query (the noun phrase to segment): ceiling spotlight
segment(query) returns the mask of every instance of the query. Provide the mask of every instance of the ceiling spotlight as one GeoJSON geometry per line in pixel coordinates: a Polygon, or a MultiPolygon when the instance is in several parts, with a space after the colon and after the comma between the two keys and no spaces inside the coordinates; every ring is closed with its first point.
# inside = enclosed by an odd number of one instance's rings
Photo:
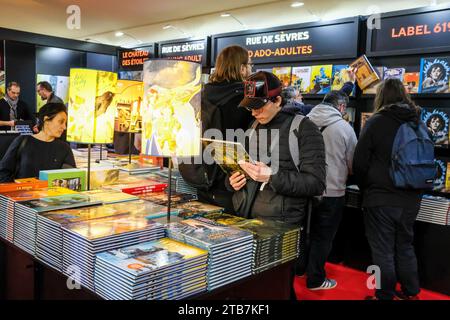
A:
{"type": "Polygon", "coordinates": [[[221,14],[221,17],[230,17],[230,14],[228,13],[225,13],[221,14]]]}
{"type": "Polygon", "coordinates": [[[123,32],[119,31],[115,33],[115,36],[117,37],[121,37],[125,34],[123,32]]]}
{"type": "Polygon", "coordinates": [[[172,25],[166,25],[164,26],[163,27],[164,31],[165,30],[169,29],[173,27],[172,25]]]}
{"type": "Polygon", "coordinates": [[[302,2],[295,2],[291,4],[291,7],[295,8],[304,6],[304,3],[302,2]]]}

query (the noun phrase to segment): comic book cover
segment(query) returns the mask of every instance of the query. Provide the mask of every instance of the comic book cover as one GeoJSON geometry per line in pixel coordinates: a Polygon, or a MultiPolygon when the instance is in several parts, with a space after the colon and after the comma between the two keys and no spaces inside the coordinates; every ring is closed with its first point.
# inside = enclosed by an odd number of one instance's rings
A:
{"type": "Polygon", "coordinates": [[[15,183],[17,182],[9,183],[0,183],[0,193],[15,191],[24,190],[28,190],[48,187],[48,182],[44,180],[36,180],[38,181],[27,182],[15,183]]]}
{"type": "Polygon", "coordinates": [[[422,110],[422,120],[425,124],[428,130],[432,136],[433,142],[437,145],[449,145],[449,115],[447,109],[441,108],[428,108],[424,107],[422,110]]]}
{"type": "Polygon", "coordinates": [[[191,201],[186,203],[180,204],[175,206],[175,208],[180,209],[180,213],[179,216],[185,218],[191,218],[195,216],[202,216],[206,214],[216,213],[218,212],[222,212],[224,208],[217,206],[200,202],[198,201],[191,201]]]}
{"type": "Polygon", "coordinates": [[[275,67],[272,69],[272,73],[278,77],[281,82],[283,87],[287,87],[290,86],[291,82],[291,73],[292,67],[275,67]]]}
{"type": "Polygon", "coordinates": [[[289,233],[299,233],[301,228],[289,224],[278,221],[265,220],[259,219],[248,219],[241,222],[236,223],[234,226],[239,228],[250,232],[260,239],[263,238],[270,238],[275,236],[284,234],[289,233]]]}
{"type": "Polygon", "coordinates": [[[101,202],[92,200],[89,196],[77,193],[75,194],[67,194],[59,196],[52,197],[48,197],[37,199],[18,202],[22,205],[38,212],[42,212],[49,211],[66,209],[101,204],[101,202]]]}
{"type": "Polygon", "coordinates": [[[64,226],[64,229],[81,237],[91,241],[103,238],[115,236],[127,233],[136,232],[149,229],[158,228],[161,226],[159,223],[140,215],[124,214],[122,215],[110,216],[102,218],[70,223],[64,226]]]}
{"type": "Polygon", "coordinates": [[[2,193],[2,195],[11,199],[15,201],[23,201],[43,198],[56,196],[68,194],[76,194],[76,192],[72,190],[66,188],[56,187],[52,187],[50,188],[45,188],[26,190],[22,190],[2,193]]]}
{"type": "Polygon", "coordinates": [[[448,192],[450,191],[450,161],[447,161],[447,166],[446,175],[445,190],[443,191],[448,192]]]}
{"type": "Polygon", "coordinates": [[[450,57],[439,57],[437,58],[423,58],[421,59],[419,87],[419,93],[449,93],[450,57]]]}
{"type": "Polygon", "coordinates": [[[403,82],[405,72],[405,68],[386,68],[384,72],[384,75],[383,80],[392,79],[397,79],[403,82]]]}
{"type": "Polygon", "coordinates": [[[116,169],[108,167],[95,167],[90,169],[90,190],[102,188],[104,186],[111,185],[117,183],[119,180],[119,173],[120,173],[119,169],[116,169]]]}
{"type": "Polygon", "coordinates": [[[142,128],[142,121],[140,109],[142,104],[144,91],[143,82],[126,80],[118,80],[116,89],[117,91],[112,104],[116,106],[116,113],[114,126],[114,130],[120,132],[140,132],[142,128]]]}
{"type": "Polygon", "coordinates": [[[348,65],[333,65],[332,80],[331,90],[341,90],[343,86],[346,82],[350,81],[350,79],[348,75],[348,71],[347,71],[349,67],[348,65]]]}
{"type": "Polygon", "coordinates": [[[420,74],[419,72],[410,72],[404,74],[403,83],[408,93],[413,94],[418,93],[419,84],[420,74]]]}
{"type": "Polygon", "coordinates": [[[367,88],[371,85],[380,80],[380,77],[372,66],[370,62],[364,54],[352,63],[350,65],[351,68],[357,68],[356,75],[357,81],[359,87],[363,90],[367,88]]]}
{"type": "Polygon", "coordinates": [[[332,69],[332,65],[318,65],[316,66],[312,66],[311,72],[311,76],[309,94],[324,94],[330,91],[331,87],[332,69]]]}
{"type": "Polygon", "coordinates": [[[94,144],[109,143],[113,143],[115,109],[112,103],[116,92],[117,74],[110,72],[85,69],[70,69],[69,101],[67,131],[67,141],[81,143],[89,143],[94,144]]]}
{"type": "Polygon", "coordinates": [[[234,225],[238,223],[246,220],[245,218],[232,215],[224,213],[218,212],[209,213],[204,215],[204,218],[214,221],[220,224],[227,225],[234,225]]]}
{"type": "Polygon", "coordinates": [[[310,89],[311,83],[311,72],[312,68],[309,66],[303,67],[305,66],[300,66],[298,67],[293,67],[292,70],[292,86],[296,87],[299,91],[301,93],[308,93],[310,89]]]}
{"type": "Polygon", "coordinates": [[[145,88],[143,105],[141,112],[143,120],[142,149],[143,154],[155,156],[179,157],[200,155],[201,121],[201,65],[187,61],[165,60],[147,60],[144,64],[144,82],[145,88]]]}
{"type": "Polygon", "coordinates": [[[245,175],[248,176],[244,170],[240,167],[239,162],[242,161],[248,162],[255,163],[245,149],[242,144],[234,142],[222,140],[214,139],[205,139],[201,139],[204,144],[205,148],[205,154],[211,155],[215,161],[226,174],[231,175],[236,172],[240,172],[245,175]]]}
{"type": "Polygon", "coordinates": [[[179,265],[194,259],[206,258],[207,251],[191,246],[169,238],[164,238],[154,241],[141,243],[141,244],[130,246],[97,254],[97,259],[114,266],[119,269],[136,276],[160,269],[165,269],[175,265],[179,265]]]}
{"type": "Polygon", "coordinates": [[[436,170],[437,172],[435,180],[434,178],[433,189],[435,191],[442,191],[444,190],[446,186],[447,168],[448,160],[450,159],[444,158],[436,158],[435,161],[436,170]]]}
{"type": "Polygon", "coordinates": [[[378,88],[381,84],[384,79],[384,75],[386,68],[382,66],[377,66],[379,67],[374,67],[374,69],[379,77],[379,81],[377,82],[375,82],[365,89],[363,90],[363,94],[376,94],[376,92],[378,88]]]}
{"type": "Polygon", "coordinates": [[[61,169],[59,170],[44,170],[40,171],[39,176],[39,180],[48,180],[48,187],[61,187],[70,189],[78,192],[86,190],[86,171],[82,169],[61,169]]]}
{"type": "MultiPolygon", "coordinates": [[[[93,206],[89,207],[65,210],[60,210],[43,213],[40,214],[41,216],[61,224],[66,224],[102,218],[109,217],[140,217],[144,219],[155,216],[160,217],[167,214],[167,208],[162,206],[139,200],[134,200],[134,201],[105,204],[101,206],[93,206]]],[[[111,199],[117,199],[117,195],[108,195],[106,199],[99,201],[106,203],[109,201],[115,201],[111,199]]],[[[99,194],[91,196],[88,192],[83,194],[88,194],[91,199],[99,199],[99,194]]],[[[119,197],[123,199],[120,195],[119,197]]]]}
{"type": "Polygon", "coordinates": [[[173,223],[168,224],[167,229],[168,234],[177,234],[186,237],[190,237],[198,241],[198,243],[204,245],[201,247],[208,248],[217,245],[222,245],[229,242],[240,240],[244,240],[252,237],[250,232],[231,227],[222,225],[209,220],[207,221],[197,219],[188,219],[181,222],[173,223]]]}

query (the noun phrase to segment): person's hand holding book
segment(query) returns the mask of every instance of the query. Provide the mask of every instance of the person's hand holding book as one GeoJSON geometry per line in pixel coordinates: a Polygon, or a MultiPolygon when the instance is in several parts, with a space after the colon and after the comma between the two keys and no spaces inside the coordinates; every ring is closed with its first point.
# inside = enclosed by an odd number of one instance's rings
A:
{"type": "Polygon", "coordinates": [[[236,172],[232,174],[229,179],[230,184],[235,191],[238,191],[242,189],[246,184],[247,180],[245,176],[245,175],[240,172],[236,172]]]}
{"type": "Polygon", "coordinates": [[[261,162],[257,162],[254,164],[247,162],[240,161],[239,164],[242,169],[254,180],[258,182],[266,183],[269,181],[271,174],[272,176],[272,171],[270,167],[269,167],[265,164],[261,162]]]}

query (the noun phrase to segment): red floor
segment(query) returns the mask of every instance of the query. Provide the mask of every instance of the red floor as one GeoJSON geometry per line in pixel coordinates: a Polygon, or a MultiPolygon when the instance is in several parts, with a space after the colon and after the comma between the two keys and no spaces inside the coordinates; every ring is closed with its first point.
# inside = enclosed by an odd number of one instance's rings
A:
{"type": "MultiPolygon", "coordinates": [[[[296,277],[294,286],[298,300],[363,300],[366,296],[374,294],[374,291],[368,289],[366,283],[369,275],[363,272],[352,269],[339,265],[331,264],[327,264],[326,268],[327,272],[327,277],[334,279],[338,282],[338,286],[334,289],[328,290],[311,291],[306,288],[306,277],[296,277]]],[[[450,296],[437,293],[422,289],[420,296],[420,300],[450,300],[450,296]]]]}

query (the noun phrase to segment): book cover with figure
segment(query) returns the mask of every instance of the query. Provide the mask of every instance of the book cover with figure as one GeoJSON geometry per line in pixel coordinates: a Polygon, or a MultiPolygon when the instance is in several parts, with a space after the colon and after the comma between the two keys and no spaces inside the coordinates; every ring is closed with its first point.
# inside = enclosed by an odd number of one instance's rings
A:
{"type": "Polygon", "coordinates": [[[308,93],[310,89],[311,81],[311,74],[312,68],[309,66],[300,66],[298,67],[293,67],[292,70],[292,75],[291,80],[292,86],[296,87],[298,89],[300,93],[308,93]]]}
{"type": "Polygon", "coordinates": [[[420,74],[419,72],[407,72],[409,73],[405,73],[403,79],[403,83],[408,93],[418,93],[419,84],[420,74]]]}
{"type": "Polygon", "coordinates": [[[397,79],[403,82],[404,78],[405,70],[405,68],[388,68],[384,70],[384,75],[383,79],[385,80],[390,79],[397,79]]]}
{"type": "Polygon", "coordinates": [[[448,93],[449,91],[450,62],[450,57],[440,57],[436,58],[421,58],[420,74],[420,78],[419,93],[448,93]]]}
{"type": "Polygon", "coordinates": [[[372,66],[370,62],[364,54],[352,63],[350,65],[351,68],[356,68],[356,77],[358,85],[362,90],[364,90],[376,82],[380,81],[380,77],[372,66]]]}
{"type": "Polygon", "coordinates": [[[281,82],[283,87],[287,87],[290,86],[291,82],[291,72],[292,68],[290,67],[275,67],[272,69],[272,73],[278,77],[281,82]]]}
{"type": "Polygon", "coordinates": [[[433,141],[436,145],[449,145],[449,115],[446,109],[440,108],[422,108],[422,120],[425,124],[429,132],[431,133],[433,141]]]}
{"type": "Polygon", "coordinates": [[[319,65],[315,66],[312,66],[311,73],[310,88],[309,93],[314,94],[324,94],[330,91],[331,87],[332,65],[319,65]]]}
{"type": "Polygon", "coordinates": [[[436,177],[434,180],[433,186],[433,190],[436,191],[444,191],[442,190],[446,188],[447,166],[448,162],[449,159],[440,157],[435,159],[436,173],[437,171],[436,177]]]}

